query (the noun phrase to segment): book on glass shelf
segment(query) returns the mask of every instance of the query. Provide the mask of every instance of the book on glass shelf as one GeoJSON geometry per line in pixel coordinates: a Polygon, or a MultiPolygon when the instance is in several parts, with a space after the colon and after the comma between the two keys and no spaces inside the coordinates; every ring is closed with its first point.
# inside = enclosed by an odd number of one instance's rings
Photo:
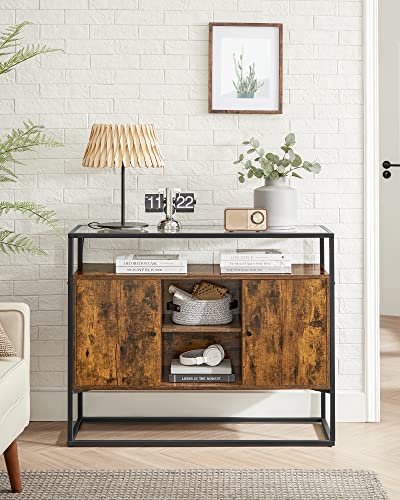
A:
{"type": "Polygon", "coordinates": [[[274,274],[291,274],[291,264],[288,264],[284,266],[259,266],[255,267],[251,266],[243,266],[239,265],[233,266],[221,266],[220,268],[221,274],[274,274]]]}
{"type": "Polygon", "coordinates": [[[200,365],[192,366],[188,366],[180,364],[179,359],[173,359],[171,362],[170,372],[172,375],[177,374],[182,374],[197,375],[232,374],[232,367],[230,359],[224,359],[220,364],[216,366],[200,365]]]}
{"type": "Polygon", "coordinates": [[[240,262],[249,261],[262,261],[260,262],[268,261],[266,262],[275,261],[288,261],[287,257],[281,250],[277,249],[237,249],[235,250],[221,251],[220,255],[220,259],[221,263],[228,261],[236,261],[240,262]]]}
{"type": "Polygon", "coordinates": [[[116,273],[121,274],[187,274],[187,260],[182,258],[177,254],[132,254],[130,255],[124,255],[116,257],[116,273]]]}
{"type": "Polygon", "coordinates": [[[184,374],[169,374],[169,382],[190,383],[231,383],[235,382],[235,375],[233,374],[210,375],[184,374]]]}
{"type": "Polygon", "coordinates": [[[116,273],[119,274],[187,274],[187,268],[186,264],[181,266],[137,266],[133,267],[127,266],[116,266],[116,273]]]}
{"type": "Polygon", "coordinates": [[[172,266],[176,267],[183,266],[187,265],[187,259],[181,259],[178,254],[133,254],[129,255],[125,255],[117,256],[116,261],[116,267],[150,267],[154,266],[159,267],[167,267],[172,266]]]}

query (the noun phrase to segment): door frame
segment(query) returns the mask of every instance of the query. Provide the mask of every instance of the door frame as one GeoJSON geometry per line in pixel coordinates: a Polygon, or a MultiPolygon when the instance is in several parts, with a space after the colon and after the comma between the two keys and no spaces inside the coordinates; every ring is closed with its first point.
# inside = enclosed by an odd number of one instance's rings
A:
{"type": "Polygon", "coordinates": [[[364,183],[364,299],[365,337],[365,353],[364,378],[366,401],[366,421],[371,422],[380,422],[380,333],[379,318],[380,314],[379,293],[379,182],[380,178],[379,155],[379,59],[378,0],[364,0],[363,8],[364,22],[364,32],[363,36],[364,52],[364,159],[365,166],[364,183]]]}

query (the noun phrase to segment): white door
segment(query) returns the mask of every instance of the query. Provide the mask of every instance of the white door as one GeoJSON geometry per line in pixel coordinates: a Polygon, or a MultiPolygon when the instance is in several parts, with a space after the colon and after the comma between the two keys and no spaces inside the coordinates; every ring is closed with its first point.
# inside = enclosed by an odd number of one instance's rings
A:
{"type": "Polygon", "coordinates": [[[382,165],[384,161],[400,165],[400,31],[399,27],[400,17],[400,0],[379,0],[379,46],[380,124],[380,250],[381,276],[381,314],[388,315],[400,316],[400,166],[393,166],[384,170],[382,165]]]}

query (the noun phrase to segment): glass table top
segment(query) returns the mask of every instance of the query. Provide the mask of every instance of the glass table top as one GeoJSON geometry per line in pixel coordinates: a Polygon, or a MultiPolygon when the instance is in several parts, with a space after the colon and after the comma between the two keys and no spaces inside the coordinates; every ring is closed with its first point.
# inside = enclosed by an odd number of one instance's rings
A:
{"type": "Polygon", "coordinates": [[[226,231],[223,225],[211,225],[207,224],[191,225],[184,225],[179,232],[173,233],[159,232],[156,226],[150,226],[146,227],[142,230],[124,229],[95,229],[83,224],[79,224],[67,234],[69,238],[168,238],[172,239],[179,238],[262,238],[326,238],[333,237],[334,233],[328,228],[322,225],[307,225],[297,226],[292,229],[288,229],[282,230],[274,228],[270,228],[265,231],[236,231],[232,232],[226,231]]]}

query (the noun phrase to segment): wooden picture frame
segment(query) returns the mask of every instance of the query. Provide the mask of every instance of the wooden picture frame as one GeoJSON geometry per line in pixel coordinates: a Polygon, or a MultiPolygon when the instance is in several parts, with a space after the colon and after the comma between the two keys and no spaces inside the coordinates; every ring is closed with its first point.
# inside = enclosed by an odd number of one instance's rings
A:
{"type": "Polygon", "coordinates": [[[211,22],[209,26],[208,106],[209,113],[282,114],[282,106],[283,72],[282,68],[283,56],[283,25],[279,23],[249,23],[211,22]],[[244,57],[245,45],[253,51],[252,55],[244,57]],[[264,51],[260,47],[260,37],[264,37],[265,44],[264,51]],[[243,50],[239,53],[236,52],[240,44],[243,50]],[[228,58],[224,53],[233,54],[228,58]],[[217,71],[216,64],[221,64],[217,71]]]}

